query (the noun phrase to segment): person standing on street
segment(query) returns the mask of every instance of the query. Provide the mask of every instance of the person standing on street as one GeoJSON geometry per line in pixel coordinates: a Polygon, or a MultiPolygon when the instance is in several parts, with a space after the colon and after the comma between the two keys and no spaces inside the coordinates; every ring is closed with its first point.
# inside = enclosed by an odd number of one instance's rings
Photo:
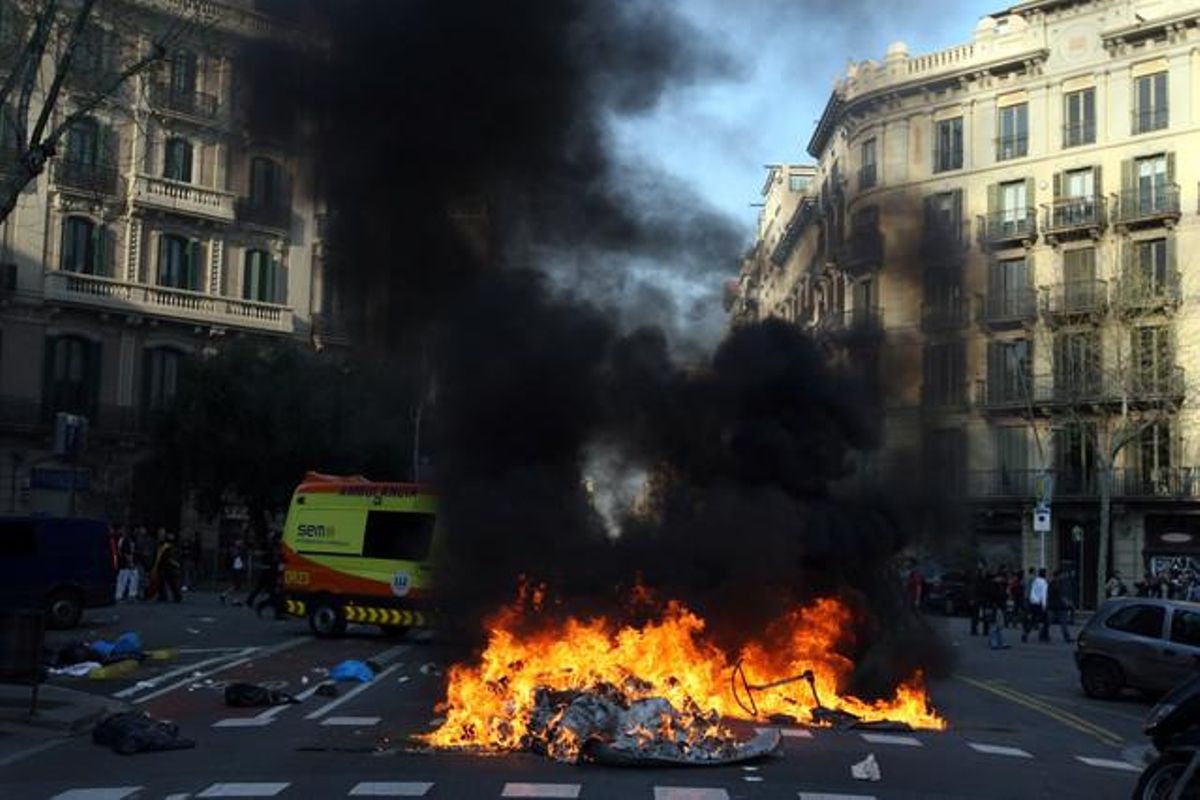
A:
{"type": "MultiPolygon", "coordinates": [[[[268,608],[273,609],[275,619],[285,619],[281,602],[282,597],[281,586],[283,567],[283,562],[280,536],[276,534],[273,538],[272,545],[265,555],[264,562],[259,578],[259,582],[255,589],[255,595],[261,590],[265,593],[263,599],[255,607],[255,614],[261,618],[263,611],[268,608]]],[[[248,598],[247,605],[252,604],[248,598]]]]}
{"type": "Polygon", "coordinates": [[[1049,641],[1047,621],[1048,591],[1049,591],[1045,568],[1039,568],[1035,576],[1030,582],[1028,599],[1029,613],[1022,637],[1023,642],[1027,641],[1031,627],[1037,627],[1039,631],[1039,641],[1049,641]]]}
{"type": "Polygon", "coordinates": [[[181,584],[181,566],[174,542],[174,537],[163,529],[160,529],[160,542],[154,565],[154,573],[157,578],[157,598],[159,602],[165,602],[169,593],[176,604],[182,601],[181,584]]]}
{"type": "Polygon", "coordinates": [[[1049,641],[1049,625],[1055,624],[1060,626],[1063,637],[1063,641],[1068,643],[1073,641],[1068,626],[1070,607],[1068,593],[1071,583],[1070,577],[1064,571],[1058,570],[1048,587],[1048,608],[1049,616],[1043,627],[1043,633],[1038,636],[1041,641],[1049,641]]]}
{"type": "Polygon", "coordinates": [[[138,570],[136,545],[133,538],[123,525],[118,528],[117,549],[118,569],[116,595],[116,600],[136,600],[138,596],[138,570]]]}

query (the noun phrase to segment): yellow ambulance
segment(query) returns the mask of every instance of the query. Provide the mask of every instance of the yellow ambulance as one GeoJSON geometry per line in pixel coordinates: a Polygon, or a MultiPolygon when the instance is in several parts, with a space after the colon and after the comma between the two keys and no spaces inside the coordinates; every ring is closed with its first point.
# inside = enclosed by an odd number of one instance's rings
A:
{"type": "Polygon", "coordinates": [[[296,489],[287,514],[282,537],[284,602],[288,614],[307,618],[314,634],[325,637],[342,635],[348,623],[376,624],[386,631],[398,633],[432,624],[433,616],[429,603],[436,516],[436,498],[429,485],[370,481],[361,476],[339,476],[310,472],[296,489]]]}

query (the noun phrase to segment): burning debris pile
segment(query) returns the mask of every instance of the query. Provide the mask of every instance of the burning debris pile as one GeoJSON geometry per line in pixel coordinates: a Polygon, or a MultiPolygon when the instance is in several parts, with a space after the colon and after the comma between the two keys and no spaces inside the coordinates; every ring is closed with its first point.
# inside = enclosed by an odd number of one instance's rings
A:
{"type": "Polygon", "coordinates": [[[915,728],[943,729],[945,723],[929,706],[920,673],[912,676],[891,697],[874,703],[841,693],[854,664],[838,652],[850,630],[851,610],[840,600],[825,598],[798,609],[768,627],[761,639],[744,643],[734,660],[705,637],[705,621],[679,603],[670,603],[654,618],[642,624],[618,626],[603,618],[539,624],[528,634],[529,620],[514,608],[501,613],[490,626],[488,644],[476,666],[457,665],[450,671],[444,723],[426,739],[437,747],[533,751],[563,761],[597,760],[626,762],[725,763],[767,753],[776,743],[766,736],[743,743],[721,720],[785,718],[818,725],[846,719],[901,722],[915,728]],[[747,710],[745,692],[753,693],[753,711],[747,710]]]}

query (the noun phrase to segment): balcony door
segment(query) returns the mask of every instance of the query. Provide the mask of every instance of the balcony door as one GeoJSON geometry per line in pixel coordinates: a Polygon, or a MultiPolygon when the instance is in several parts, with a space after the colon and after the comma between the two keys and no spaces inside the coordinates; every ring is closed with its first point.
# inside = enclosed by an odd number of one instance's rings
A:
{"type": "Polygon", "coordinates": [[[69,128],[67,136],[66,158],[71,164],[87,168],[95,168],[101,163],[100,127],[96,120],[89,118],[84,118],[76,122],[69,128]]]}
{"type": "Polygon", "coordinates": [[[1031,343],[1026,339],[1011,339],[990,342],[988,346],[988,400],[994,403],[1025,404],[1031,400],[1032,384],[1032,366],[1031,343]]]}
{"type": "Polygon", "coordinates": [[[202,289],[200,270],[200,249],[199,242],[190,240],[180,236],[165,233],[159,238],[158,259],[158,285],[170,288],[198,291],[202,289]]]}
{"type": "Polygon", "coordinates": [[[1066,423],[1054,431],[1054,452],[1056,476],[1056,492],[1063,495],[1089,494],[1095,489],[1093,477],[1097,466],[1095,457],[1097,438],[1096,424],[1091,422],[1066,423]]]}
{"type": "Polygon", "coordinates": [[[1006,235],[1013,235],[1023,233],[1026,228],[1026,220],[1028,212],[1027,182],[1022,180],[1002,183],[999,188],[999,192],[1002,232],[1006,235]]]}
{"type": "Polygon", "coordinates": [[[1168,240],[1163,238],[1136,241],[1133,282],[1132,288],[1141,298],[1146,299],[1163,297],[1168,291],[1171,278],[1169,266],[1168,240]]]}
{"type": "Polygon", "coordinates": [[[1032,486],[1028,463],[1028,432],[1026,426],[1016,426],[998,427],[994,429],[994,438],[1000,486],[1004,494],[1015,495],[1029,495],[1032,486]]]}
{"type": "Polygon", "coordinates": [[[1054,385],[1057,398],[1069,402],[1081,401],[1093,398],[1101,386],[1101,358],[1099,337],[1095,331],[1074,331],[1058,334],[1054,340],[1054,385]]]}
{"type": "Polygon", "coordinates": [[[1064,302],[1066,311],[1078,311],[1092,308],[1100,302],[1099,289],[1096,280],[1095,247],[1086,247],[1064,251],[1063,258],[1064,302]]]}
{"type": "Polygon", "coordinates": [[[1131,390],[1136,395],[1156,395],[1170,391],[1175,364],[1174,351],[1170,328],[1165,325],[1153,325],[1134,328],[1131,332],[1132,374],[1131,390]]]}
{"type": "Polygon", "coordinates": [[[1168,168],[1168,160],[1165,154],[1153,156],[1136,160],[1137,198],[1138,211],[1143,214],[1153,214],[1167,210],[1168,168]]]}
{"type": "Polygon", "coordinates": [[[78,336],[64,335],[46,339],[43,395],[47,414],[51,416],[59,412],[79,414],[93,418],[98,406],[101,349],[100,344],[78,336]]]}
{"type": "Polygon", "coordinates": [[[1009,318],[1032,312],[1030,289],[1030,276],[1027,262],[1023,258],[994,261],[989,266],[989,280],[987,301],[989,316],[996,318],[1009,318]]]}

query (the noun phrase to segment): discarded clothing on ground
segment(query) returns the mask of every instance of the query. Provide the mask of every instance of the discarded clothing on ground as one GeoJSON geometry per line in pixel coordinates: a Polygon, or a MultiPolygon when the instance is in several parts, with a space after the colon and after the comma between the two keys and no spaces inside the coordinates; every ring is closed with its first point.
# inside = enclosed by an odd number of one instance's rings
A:
{"type": "Polygon", "coordinates": [[[292,695],[253,684],[247,683],[233,683],[226,687],[224,693],[225,704],[232,707],[259,707],[291,704],[301,702],[292,695]]]}
{"type": "Polygon", "coordinates": [[[340,694],[336,684],[330,683],[322,683],[316,688],[315,693],[323,697],[336,697],[340,694]]]}
{"type": "Polygon", "coordinates": [[[115,752],[126,755],[142,752],[164,751],[191,748],[195,746],[194,740],[179,737],[179,728],[175,724],[156,720],[144,713],[125,712],[110,716],[100,723],[93,731],[93,743],[112,748],[115,752]]]}
{"type": "Polygon", "coordinates": [[[565,762],[585,761],[621,766],[684,765],[726,765],[761,758],[777,749],[780,739],[778,730],[769,730],[745,742],[720,724],[719,714],[706,712],[693,704],[683,710],[676,709],[666,698],[654,697],[629,701],[616,686],[600,685],[589,691],[555,691],[540,688],[535,695],[535,707],[530,716],[526,745],[531,750],[565,762]]]}
{"type": "Polygon", "coordinates": [[[354,660],[345,660],[334,666],[330,671],[330,678],[335,681],[356,681],[364,683],[369,682],[374,679],[375,673],[365,662],[354,660]]]}
{"type": "Polygon", "coordinates": [[[83,661],[59,667],[51,667],[47,670],[50,675],[58,676],[79,677],[85,677],[95,670],[102,667],[101,663],[94,661],[83,661]]]}
{"type": "Polygon", "coordinates": [[[143,654],[143,649],[140,637],[136,632],[126,632],[112,642],[104,640],[98,640],[91,643],[90,648],[100,660],[105,663],[133,658],[141,658],[143,654]]]}

